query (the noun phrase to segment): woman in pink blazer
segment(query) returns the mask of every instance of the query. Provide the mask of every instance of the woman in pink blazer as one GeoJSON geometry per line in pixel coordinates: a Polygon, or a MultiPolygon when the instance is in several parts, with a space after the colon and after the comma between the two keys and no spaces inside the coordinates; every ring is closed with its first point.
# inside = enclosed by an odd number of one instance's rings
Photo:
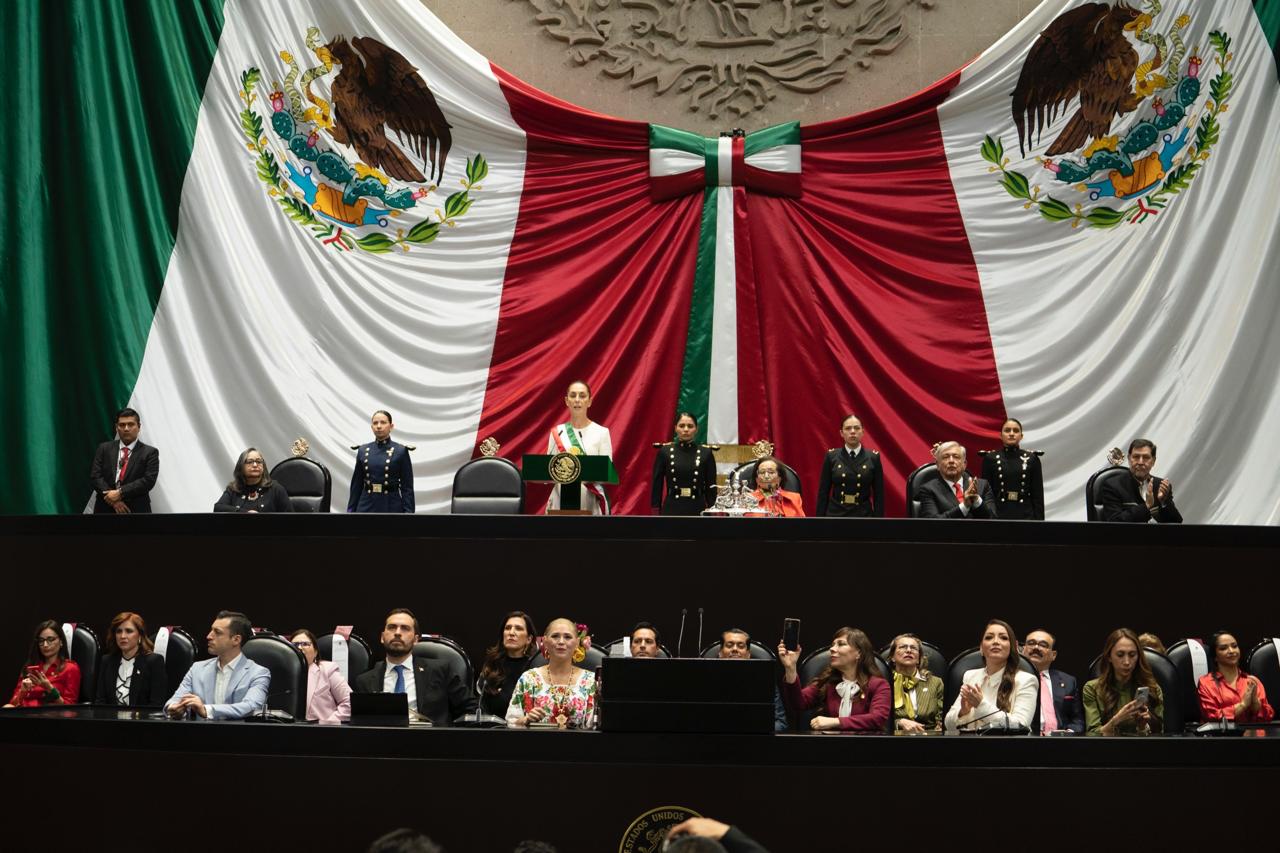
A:
{"type": "Polygon", "coordinates": [[[322,724],[337,724],[350,719],[350,688],[337,665],[333,662],[319,660],[316,638],[313,632],[305,628],[300,628],[292,633],[291,641],[306,657],[308,668],[306,719],[318,721],[322,724]]]}

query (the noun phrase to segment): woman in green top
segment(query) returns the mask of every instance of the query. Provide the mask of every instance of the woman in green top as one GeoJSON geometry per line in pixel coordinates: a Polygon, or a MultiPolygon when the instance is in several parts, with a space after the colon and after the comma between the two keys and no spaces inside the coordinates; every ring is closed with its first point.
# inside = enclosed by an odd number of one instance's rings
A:
{"type": "Polygon", "coordinates": [[[1087,735],[1145,734],[1162,732],[1162,697],[1160,688],[1144,656],[1136,634],[1127,628],[1118,628],[1108,636],[1101,659],[1099,677],[1086,683],[1082,693],[1087,735]],[[1137,691],[1145,686],[1150,696],[1145,703],[1135,698],[1137,691]]]}
{"type": "Polygon", "coordinates": [[[891,645],[891,660],[894,668],[893,677],[893,716],[896,731],[911,733],[941,730],[943,721],[943,685],[941,679],[929,672],[919,637],[906,632],[895,637],[891,645]]]}

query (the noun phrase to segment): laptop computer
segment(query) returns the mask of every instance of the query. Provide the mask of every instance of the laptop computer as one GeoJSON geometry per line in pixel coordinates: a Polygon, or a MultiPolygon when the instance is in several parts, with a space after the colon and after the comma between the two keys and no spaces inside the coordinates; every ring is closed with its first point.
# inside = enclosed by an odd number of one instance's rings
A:
{"type": "Polygon", "coordinates": [[[409,727],[408,695],[404,693],[352,693],[350,697],[351,703],[350,725],[392,727],[409,727]]]}

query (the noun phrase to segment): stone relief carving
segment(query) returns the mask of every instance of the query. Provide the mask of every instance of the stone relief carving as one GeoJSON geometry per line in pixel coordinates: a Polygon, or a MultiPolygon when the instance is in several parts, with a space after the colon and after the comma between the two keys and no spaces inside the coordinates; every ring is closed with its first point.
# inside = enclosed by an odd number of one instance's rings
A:
{"type": "Polygon", "coordinates": [[[932,9],[935,0],[525,0],[537,11],[536,20],[553,37],[569,44],[569,55],[577,64],[601,63],[605,75],[628,79],[632,88],[653,84],[658,94],[683,93],[691,110],[704,112],[711,117],[741,117],[763,108],[782,89],[811,94],[842,81],[853,68],[869,69],[875,56],[892,53],[908,38],[903,13],[910,4],[932,9]]]}

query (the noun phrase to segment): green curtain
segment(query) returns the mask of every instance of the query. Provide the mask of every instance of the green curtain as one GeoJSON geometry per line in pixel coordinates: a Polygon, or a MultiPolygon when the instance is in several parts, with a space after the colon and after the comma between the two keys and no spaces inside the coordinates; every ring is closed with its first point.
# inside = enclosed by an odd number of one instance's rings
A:
{"type": "Polygon", "coordinates": [[[0,513],[80,512],[89,494],[88,471],[94,446],[112,436],[111,415],[129,400],[176,236],[179,203],[203,93],[223,24],[223,0],[3,0],[0,4],[0,41],[9,66],[0,90],[0,114],[6,126],[0,134],[0,196],[8,207],[0,221],[0,438],[5,460],[0,513]]]}

